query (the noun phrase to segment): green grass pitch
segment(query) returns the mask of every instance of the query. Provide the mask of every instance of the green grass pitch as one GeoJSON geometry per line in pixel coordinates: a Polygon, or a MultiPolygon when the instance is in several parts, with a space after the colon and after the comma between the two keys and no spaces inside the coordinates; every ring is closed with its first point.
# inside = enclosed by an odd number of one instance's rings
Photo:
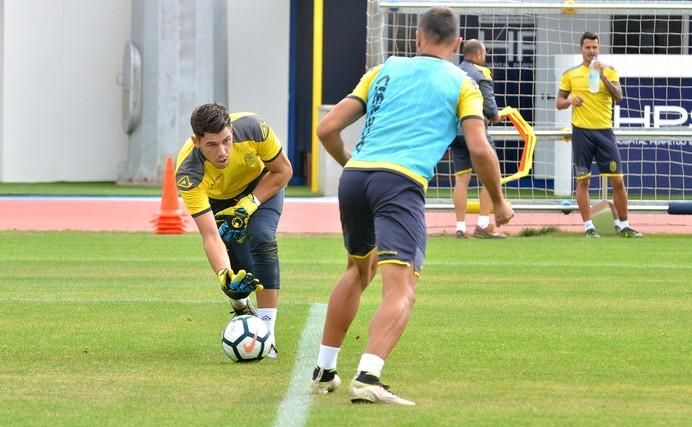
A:
{"type": "MultiPolygon", "coordinates": [[[[688,425],[692,417],[692,273],[689,236],[650,235],[640,240],[613,238],[586,240],[579,234],[558,234],[531,238],[514,237],[505,241],[457,240],[450,237],[431,237],[416,304],[407,331],[385,366],[383,379],[395,392],[418,403],[414,408],[350,405],[346,386],[331,395],[314,397],[307,416],[307,426],[612,425],[688,425]]],[[[0,232],[0,425],[104,426],[226,425],[258,427],[276,425],[278,409],[288,389],[300,337],[311,305],[325,302],[346,261],[339,236],[280,236],[283,287],[277,327],[280,358],[253,364],[234,364],[221,353],[220,334],[229,318],[228,307],[205,258],[198,235],[164,236],[140,233],[30,232],[0,232]]],[[[379,301],[381,285],[378,279],[365,294],[361,309],[341,352],[338,369],[346,385],[352,377],[367,336],[368,321],[379,301]]]]}

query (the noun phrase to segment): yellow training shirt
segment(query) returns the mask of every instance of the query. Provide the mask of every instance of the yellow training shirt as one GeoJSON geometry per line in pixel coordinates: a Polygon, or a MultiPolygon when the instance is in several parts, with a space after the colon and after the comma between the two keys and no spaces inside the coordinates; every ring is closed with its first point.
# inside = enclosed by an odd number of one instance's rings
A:
{"type": "MultiPolygon", "coordinates": [[[[574,96],[580,96],[583,100],[583,105],[576,107],[572,105],[572,117],[571,124],[577,127],[587,129],[608,129],[612,128],[612,110],[613,102],[612,97],[601,80],[599,83],[599,89],[598,93],[591,93],[588,86],[589,70],[588,66],[582,64],[564,72],[561,77],[559,89],[574,96]]],[[[619,73],[612,67],[605,67],[603,72],[609,81],[619,83],[619,73]]]]}
{"type": "Polygon", "coordinates": [[[193,217],[211,210],[209,199],[225,200],[233,198],[241,194],[249,184],[263,173],[265,163],[273,160],[281,153],[282,147],[270,126],[253,113],[230,113],[232,128],[233,143],[228,165],[222,169],[216,168],[202,156],[201,151],[195,148],[191,137],[186,141],[178,154],[176,166],[176,180],[178,190],[188,210],[193,217]]]}

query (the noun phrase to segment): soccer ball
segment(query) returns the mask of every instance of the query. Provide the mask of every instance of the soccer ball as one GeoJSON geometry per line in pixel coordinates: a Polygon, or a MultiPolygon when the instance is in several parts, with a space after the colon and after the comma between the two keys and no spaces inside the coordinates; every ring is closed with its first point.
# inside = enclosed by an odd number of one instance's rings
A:
{"type": "Polygon", "coordinates": [[[261,361],[267,354],[271,346],[274,342],[274,337],[269,331],[264,321],[255,316],[249,315],[242,315],[232,319],[224,329],[222,337],[222,347],[225,354],[231,359],[237,362],[261,361]]]}
{"type": "Polygon", "coordinates": [[[566,200],[562,200],[560,203],[560,205],[563,209],[561,211],[563,214],[568,215],[572,212],[572,205],[570,201],[566,200]]]}

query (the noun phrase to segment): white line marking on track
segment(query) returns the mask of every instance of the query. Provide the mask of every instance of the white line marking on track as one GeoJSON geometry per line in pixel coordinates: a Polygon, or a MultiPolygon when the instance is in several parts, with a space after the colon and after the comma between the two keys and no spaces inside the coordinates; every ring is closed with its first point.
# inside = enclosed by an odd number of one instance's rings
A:
{"type": "Polygon", "coordinates": [[[321,340],[321,335],[327,308],[326,304],[312,304],[304,327],[299,342],[290,384],[283,400],[280,405],[274,426],[279,427],[301,427],[305,425],[309,414],[312,397],[308,390],[319,344],[321,340]]]}

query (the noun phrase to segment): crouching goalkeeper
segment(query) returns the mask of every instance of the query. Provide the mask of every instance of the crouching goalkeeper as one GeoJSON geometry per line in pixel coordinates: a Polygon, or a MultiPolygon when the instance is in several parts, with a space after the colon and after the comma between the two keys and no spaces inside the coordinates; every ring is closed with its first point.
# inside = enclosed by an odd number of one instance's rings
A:
{"type": "MultiPolygon", "coordinates": [[[[252,314],[262,318],[273,335],[279,297],[280,280],[276,230],[283,206],[284,189],[292,175],[292,167],[274,133],[268,124],[252,113],[229,113],[222,104],[204,104],[194,109],[191,116],[192,135],[184,144],[178,155],[176,166],[177,188],[202,237],[204,250],[211,266],[217,274],[222,291],[229,297],[234,315],[252,314]],[[256,289],[257,307],[256,311],[248,297],[256,289]]],[[[268,357],[276,357],[276,349],[272,347],[268,357]]]]}

